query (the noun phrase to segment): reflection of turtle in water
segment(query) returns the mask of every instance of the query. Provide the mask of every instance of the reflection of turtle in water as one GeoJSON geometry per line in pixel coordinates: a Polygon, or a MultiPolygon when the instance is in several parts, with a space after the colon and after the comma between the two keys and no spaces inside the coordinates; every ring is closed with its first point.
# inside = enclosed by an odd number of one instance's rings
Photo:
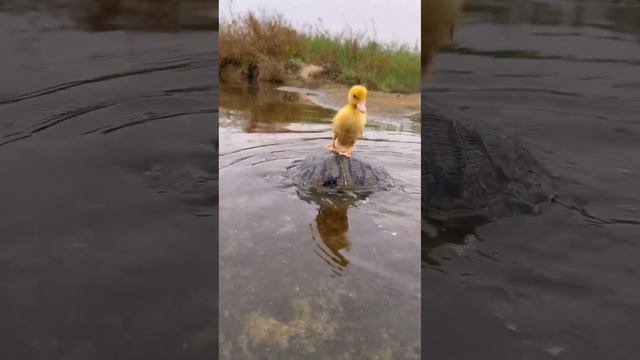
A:
{"type": "Polygon", "coordinates": [[[351,244],[348,237],[348,209],[359,201],[366,199],[372,192],[390,189],[393,185],[389,174],[384,170],[356,157],[347,157],[339,155],[333,152],[322,151],[295,163],[289,168],[291,178],[297,187],[298,194],[302,200],[319,205],[318,213],[312,226],[313,230],[313,236],[318,248],[313,250],[332,268],[332,276],[341,276],[341,272],[350,263],[342,251],[348,251],[351,244]]]}
{"type": "Polygon", "coordinates": [[[489,129],[477,127],[443,116],[427,106],[423,98],[422,119],[422,200],[423,216],[428,220],[450,226],[473,226],[499,218],[516,214],[538,214],[553,198],[551,177],[538,163],[530,152],[506,138],[489,129]]]}
{"type": "Polygon", "coordinates": [[[314,229],[320,239],[315,238],[318,248],[313,250],[332,267],[333,274],[340,276],[340,272],[351,262],[340,251],[349,251],[351,246],[348,236],[348,210],[351,205],[349,201],[320,201],[319,206],[318,213],[315,219],[315,225],[314,229]],[[322,240],[322,244],[318,241],[322,240]]]}
{"type": "Polygon", "coordinates": [[[321,151],[294,164],[290,169],[294,183],[301,191],[306,192],[325,194],[347,192],[358,194],[364,194],[376,191],[389,189],[392,185],[391,178],[385,170],[356,157],[347,158],[332,152],[321,151]]]}

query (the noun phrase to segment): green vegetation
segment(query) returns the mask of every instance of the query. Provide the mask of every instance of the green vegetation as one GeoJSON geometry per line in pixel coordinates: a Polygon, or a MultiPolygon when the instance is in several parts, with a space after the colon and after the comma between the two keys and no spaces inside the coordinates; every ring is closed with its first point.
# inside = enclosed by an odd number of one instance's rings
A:
{"type": "Polygon", "coordinates": [[[276,15],[258,18],[252,13],[228,23],[222,23],[219,34],[220,40],[219,45],[221,68],[228,65],[239,65],[246,69],[246,74],[250,79],[257,68],[263,81],[282,81],[285,76],[284,72],[297,69],[303,63],[321,65],[330,79],[349,85],[361,83],[374,90],[408,93],[420,91],[421,79],[420,52],[412,51],[407,46],[384,45],[360,36],[352,35],[331,35],[322,31],[304,32],[296,30],[280,16],[276,15]]]}

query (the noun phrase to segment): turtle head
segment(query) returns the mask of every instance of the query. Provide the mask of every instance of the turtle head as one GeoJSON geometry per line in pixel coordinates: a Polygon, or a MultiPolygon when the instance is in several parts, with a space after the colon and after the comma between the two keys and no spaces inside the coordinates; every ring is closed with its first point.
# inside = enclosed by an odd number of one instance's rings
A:
{"type": "Polygon", "coordinates": [[[364,86],[358,85],[354,85],[350,90],[348,96],[348,101],[351,106],[358,109],[361,113],[366,113],[367,90],[364,86]]]}

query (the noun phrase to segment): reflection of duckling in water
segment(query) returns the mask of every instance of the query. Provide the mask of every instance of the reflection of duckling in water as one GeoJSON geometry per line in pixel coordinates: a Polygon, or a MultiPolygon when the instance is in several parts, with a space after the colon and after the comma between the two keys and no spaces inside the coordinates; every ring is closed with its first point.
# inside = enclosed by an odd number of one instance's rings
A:
{"type": "Polygon", "coordinates": [[[339,251],[343,249],[350,250],[350,242],[347,236],[348,228],[348,221],[347,212],[349,205],[348,203],[339,201],[334,203],[321,204],[316,220],[317,229],[319,234],[327,248],[332,252],[333,256],[325,252],[334,262],[343,267],[349,264],[349,260],[344,257],[339,251]]]}
{"type": "Polygon", "coordinates": [[[333,143],[327,147],[328,150],[336,152],[340,155],[351,157],[352,151],[355,146],[356,141],[363,133],[366,122],[366,111],[367,89],[359,84],[351,88],[348,94],[348,104],[341,109],[336,115],[333,120],[333,143]]]}

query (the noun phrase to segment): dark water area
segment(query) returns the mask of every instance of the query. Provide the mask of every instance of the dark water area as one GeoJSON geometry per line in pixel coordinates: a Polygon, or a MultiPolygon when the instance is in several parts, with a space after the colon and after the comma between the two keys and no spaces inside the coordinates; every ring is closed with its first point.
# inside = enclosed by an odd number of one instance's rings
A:
{"type": "MultiPolygon", "coordinates": [[[[157,31],[154,27],[131,32],[141,24],[117,27],[125,16],[110,24],[109,31],[97,32],[69,15],[72,3],[20,3],[35,6],[26,10],[6,1],[0,4],[0,43],[4,44],[0,65],[0,284],[0,345],[3,359],[210,359],[217,351],[217,148],[217,33],[212,31],[186,31],[193,28],[157,31]]],[[[90,1],[86,6],[100,6],[108,2],[90,1]]]]}
{"type": "Polygon", "coordinates": [[[457,34],[456,44],[437,58],[422,101],[436,105],[451,116],[511,136],[532,151],[542,166],[551,173],[560,198],[582,210],[553,205],[541,215],[506,218],[474,229],[442,229],[435,238],[423,232],[422,311],[423,354],[435,359],[637,359],[640,352],[637,336],[640,330],[640,197],[640,120],[640,5],[637,1],[619,2],[593,1],[470,1],[457,34]]]}
{"type": "Polygon", "coordinates": [[[251,86],[220,84],[220,359],[420,359],[420,289],[419,248],[420,218],[419,157],[420,146],[419,123],[405,117],[370,112],[364,138],[358,142],[353,155],[387,170],[394,178],[395,188],[360,197],[311,195],[301,193],[292,183],[287,170],[309,155],[321,153],[331,142],[331,121],[337,109],[320,107],[306,97],[308,92],[323,97],[315,91],[274,87],[270,85],[251,86]]]}
{"type": "Polygon", "coordinates": [[[5,0],[0,3],[0,12],[16,15],[23,15],[33,30],[45,30],[64,27],[70,29],[81,29],[91,31],[138,30],[150,32],[176,32],[218,30],[218,1],[204,0],[188,0],[184,1],[162,0],[56,0],[34,1],[5,0]]]}

